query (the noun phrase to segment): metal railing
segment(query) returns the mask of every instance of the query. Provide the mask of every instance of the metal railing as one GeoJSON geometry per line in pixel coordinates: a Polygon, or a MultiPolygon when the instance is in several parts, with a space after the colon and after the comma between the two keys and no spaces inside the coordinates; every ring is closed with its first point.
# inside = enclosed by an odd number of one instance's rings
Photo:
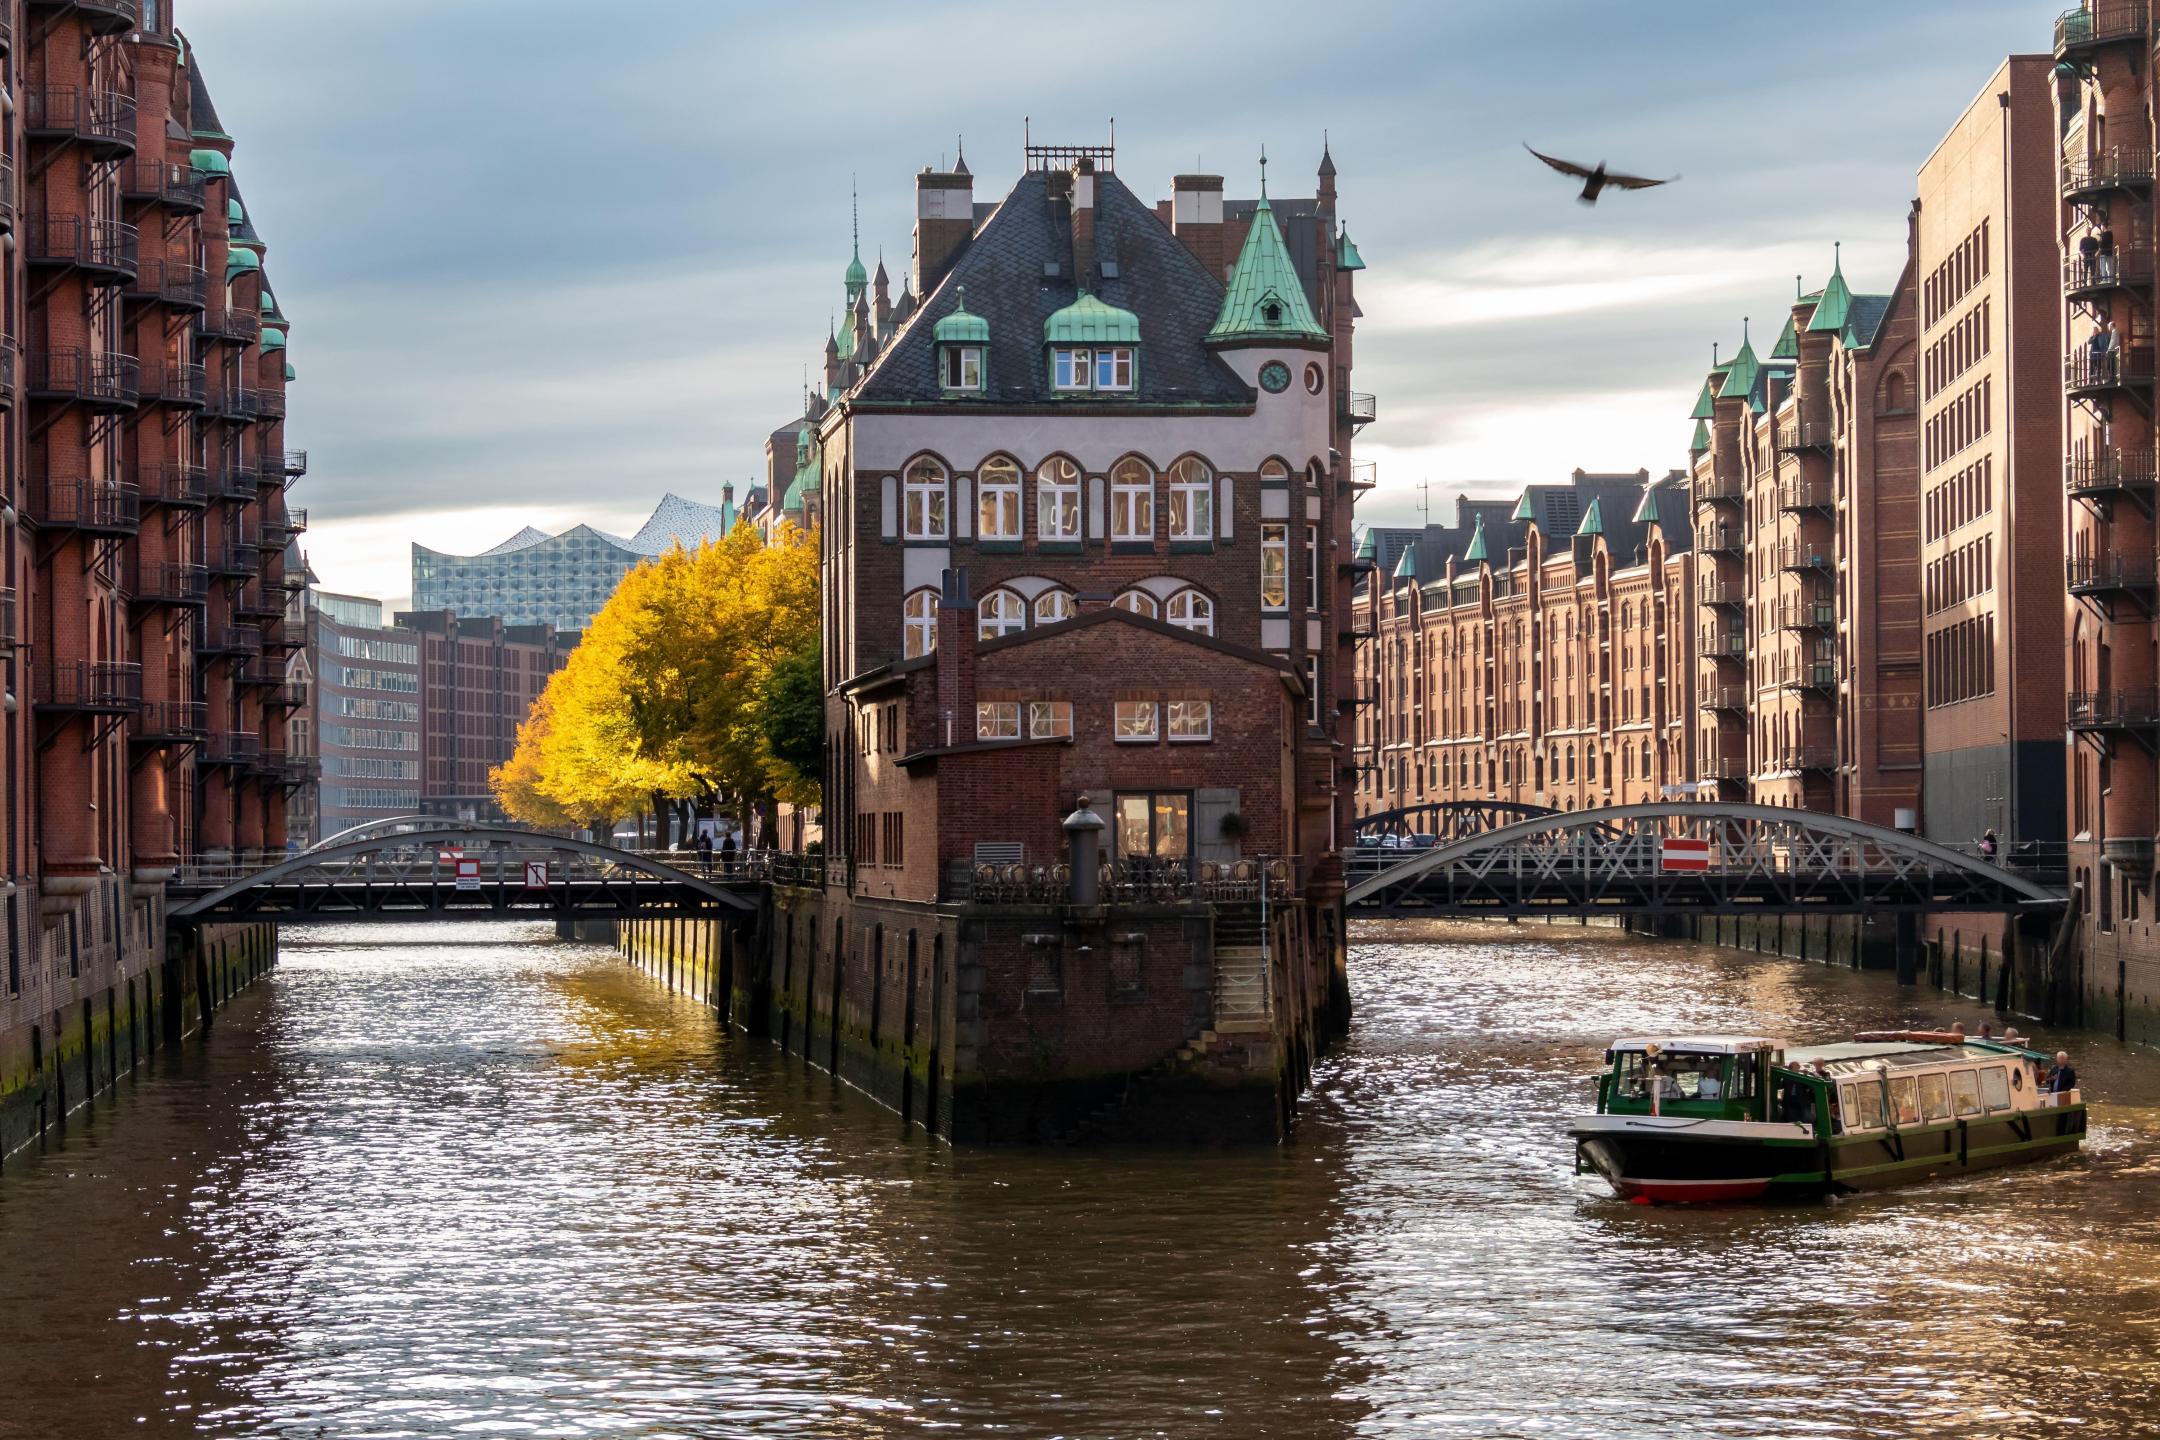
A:
{"type": "Polygon", "coordinates": [[[1374,421],[1377,415],[1375,395],[1363,392],[1341,391],[1341,415],[1353,423],[1360,425],[1374,421]]]}
{"type": "Polygon", "coordinates": [[[296,478],[305,475],[308,471],[309,459],[307,450],[285,451],[283,462],[284,475],[289,478],[296,478]]]}
{"type": "Polygon", "coordinates": [[[1722,755],[1707,755],[1699,762],[1699,778],[1724,782],[1735,782],[1748,780],[1750,772],[1745,758],[1722,755]]]}
{"type": "Polygon", "coordinates": [[[1751,692],[1746,685],[1708,685],[1701,691],[1698,702],[1698,709],[1708,711],[1744,712],[1749,708],[1751,692]]]}
{"type": "Polygon", "coordinates": [[[1738,554],[1744,550],[1745,534],[1743,527],[1719,525],[1705,528],[1696,532],[1697,549],[1714,554],[1738,554]]]}
{"type": "Polygon", "coordinates": [[[113,274],[127,284],[140,278],[140,234],[137,227],[124,222],[88,219],[82,216],[33,212],[24,216],[21,222],[26,261],[34,265],[70,265],[113,274]]]}
{"type": "Polygon", "coordinates": [[[261,627],[249,625],[218,625],[206,627],[198,651],[205,655],[251,655],[260,653],[264,644],[261,627]]]}
{"type": "Polygon", "coordinates": [[[38,704],[52,709],[104,713],[125,714],[134,712],[141,702],[143,671],[140,663],[76,661],[49,663],[39,674],[38,704]]]}
{"type": "Polygon", "coordinates": [[[2149,347],[2097,351],[2088,345],[2078,345],[2065,358],[2065,388],[2072,392],[2131,387],[2149,387],[2154,381],[2154,351],[2149,347]]]}
{"type": "MultiPolygon", "coordinates": [[[[133,149],[137,107],[133,96],[114,90],[63,85],[29,86],[23,96],[24,129],[33,138],[73,138],[100,148],[127,150],[133,149]]],[[[137,3],[137,0],[101,0],[104,4],[137,3]]]]}
{"type": "Polygon", "coordinates": [[[211,498],[221,500],[254,501],[259,486],[257,473],[244,465],[236,464],[222,467],[210,472],[208,480],[208,492],[211,498]]]}
{"type": "Polygon", "coordinates": [[[253,732],[228,732],[211,733],[202,748],[201,759],[204,764],[223,766],[236,766],[252,764],[261,753],[262,743],[260,735],[253,732]]]}
{"type": "Polygon", "coordinates": [[[2146,147],[2117,145],[2077,158],[2065,158],[2062,174],[2062,189],[2066,198],[2112,190],[2141,189],[2151,186],[2154,175],[2153,151],[2146,147]]]}
{"type": "Polygon", "coordinates": [[[1775,628],[1786,630],[1834,629],[1837,619],[1835,603],[1827,599],[1808,599],[1786,598],[1778,602],[1775,611],[1775,628]]]}
{"type": "Polygon", "coordinates": [[[109,352],[93,354],[75,347],[48,351],[32,350],[27,357],[25,386],[32,398],[77,400],[100,408],[127,409],[140,402],[140,363],[135,356],[109,352]]]}
{"type": "Polygon", "coordinates": [[[274,420],[284,418],[286,414],[286,398],[282,390],[274,387],[264,387],[253,392],[255,399],[255,414],[257,418],[274,420]]]}
{"type": "Polygon", "coordinates": [[[1782,689],[1804,691],[1823,691],[1835,689],[1837,682],[1836,665],[1833,659],[1781,656],[1773,668],[1773,681],[1782,689]]]}
{"type": "Polygon", "coordinates": [[[207,201],[207,176],[190,165],[148,160],[139,160],[121,169],[121,188],[123,199],[144,202],[162,203],[180,210],[199,211],[205,208],[207,201]]]}
{"type": "Polygon", "coordinates": [[[0,653],[12,653],[18,645],[17,614],[17,592],[13,586],[0,587],[0,653]]]}
{"type": "Polygon", "coordinates": [[[309,702],[309,688],[306,682],[287,681],[280,684],[274,692],[264,697],[263,704],[270,708],[293,709],[305,709],[309,702]]]}
{"type": "Polygon", "coordinates": [[[1705,576],[1699,584],[1699,603],[1712,606],[1733,606],[1746,604],[1747,587],[1744,581],[1705,576]]]}
{"type": "Polygon", "coordinates": [[[2071,692],[2066,699],[2066,723],[2073,730],[2098,730],[2124,728],[2148,728],[2160,726],[2160,687],[2149,686],[2140,688],[2071,692]]]}
{"type": "Polygon", "coordinates": [[[190,508],[200,508],[207,505],[209,498],[209,473],[205,467],[188,463],[158,462],[139,467],[141,497],[145,504],[162,504],[190,508]]]}
{"type": "Polygon", "coordinates": [[[1778,487],[1778,502],[1781,511],[1790,512],[1813,510],[1830,510],[1834,508],[1834,490],[1828,479],[1800,479],[1784,481],[1778,487]]]}
{"type": "Polygon", "coordinates": [[[204,268],[191,263],[155,258],[139,261],[133,277],[124,286],[124,294],[130,299],[142,302],[155,301],[181,310],[202,311],[207,307],[209,290],[208,273],[204,268]]]}
{"type": "Polygon", "coordinates": [[[143,0],[27,0],[27,9],[34,11],[40,9],[74,12],[87,21],[94,32],[104,34],[116,34],[140,28],[143,17],[143,0]]]}
{"type": "Polygon", "coordinates": [[[31,492],[36,498],[32,516],[41,525],[52,528],[127,534],[137,531],[140,521],[140,494],[134,485],[81,478],[47,478],[31,492]]]}
{"type": "Polygon", "coordinates": [[[2071,457],[2065,464],[2066,489],[2073,496],[2130,491],[2149,491],[2155,488],[2156,472],[2155,452],[2148,450],[2108,449],[2097,453],[2071,457]]]}
{"type": "Polygon", "coordinates": [[[2153,282],[2153,264],[2147,241],[2126,250],[2113,250],[2088,256],[2080,252],[2065,256],[2063,281],[2065,293],[2070,296],[2126,286],[2145,287],[2153,282]]]}
{"type": "Polygon", "coordinates": [[[1826,450],[1832,447],[1834,438],[1832,427],[1828,421],[1796,420],[1780,424],[1776,430],[1776,447],[1779,451],[1826,450]]]}
{"type": "MultiPolygon", "coordinates": [[[[1101,904],[1168,904],[1257,902],[1264,886],[1269,899],[1287,898],[1293,891],[1295,869],[1287,860],[1255,858],[1227,862],[1129,859],[1101,864],[1098,875],[1098,895],[1101,904]]],[[[941,890],[944,901],[980,905],[1061,905],[1070,903],[1072,878],[1069,864],[982,863],[955,861],[948,865],[941,890]]]]}
{"type": "Polygon", "coordinates": [[[1698,655],[1709,658],[1732,659],[1744,659],[1748,652],[1746,630],[1737,628],[1713,629],[1699,631],[1698,655]]]}
{"type": "Polygon", "coordinates": [[[229,542],[211,551],[208,564],[212,574],[227,577],[259,575],[262,567],[261,555],[251,542],[229,542]]]}
{"type": "MultiPolygon", "coordinates": [[[[11,157],[0,156],[0,217],[4,217],[11,224],[18,201],[15,164],[11,157]]],[[[5,21],[0,21],[0,28],[4,28],[5,21]]]]}
{"type": "Polygon", "coordinates": [[[1831,746],[1803,746],[1787,748],[1773,757],[1771,769],[1789,772],[1817,772],[1834,771],[1837,767],[1836,749],[1831,746]]]}
{"type": "Polygon", "coordinates": [[[259,339],[261,328],[260,313],[237,310],[228,305],[212,305],[198,324],[197,332],[199,339],[239,343],[251,343],[259,339]]]}
{"type": "Polygon", "coordinates": [[[200,702],[162,700],[144,700],[136,713],[133,738],[144,743],[167,743],[197,739],[208,732],[208,706],[200,702]]]}
{"type": "Polygon", "coordinates": [[[1831,569],[1830,551],[1828,545],[1789,539],[1780,542],[1776,550],[1778,567],[1782,570],[1797,572],[1811,572],[1831,569]]]}
{"type": "Polygon", "coordinates": [[[209,572],[205,565],[174,562],[159,562],[141,565],[134,593],[136,599],[143,602],[171,606],[198,605],[206,602],[209,590],[209,572]]]}
{"type": "Polygon", "coordinates": [[[207,388],[207,374],[205,365],[152,361],[143,366],[140,378],[141,393],[147,401],[200,409],[206,402],[207,388]]]}
{"type": "Polygon", "coordinates": [[[2090,5],[2067,11],[2058,17],[2054,26],[2054,52],[2060,57],[2078,49],[2102,44],[2143,40],[2150,30],[2150,10],[2147,0],[2090,0],[2090,5]]]}
{"type": "Polygon", "coordinates": [[[2072,594],[2153,589],[2156,581],[2155,554],[2115,551],[2096,554],[2072,555],[2066,559],[2066,586],[2072,594]]]}
{"type": "Polygon", "coordinates": [[[1354,490],[1371,490],[1377,486],[1377,462],[1370,460],[1352,462],[1349,483],[1354,490]]]}

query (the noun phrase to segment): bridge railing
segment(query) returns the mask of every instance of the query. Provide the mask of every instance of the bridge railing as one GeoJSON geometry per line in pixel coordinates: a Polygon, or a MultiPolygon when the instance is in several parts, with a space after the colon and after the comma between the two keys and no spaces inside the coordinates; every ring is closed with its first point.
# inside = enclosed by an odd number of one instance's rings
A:
{"type": "MultiPolygon", "coordinates": [[[[1282,858],[1257,857],[1230,862],[1129,860],[1102,863],[1098,872],[1098,895],[1101,904],[1158,904],[1258,902],[1264,890],[1270,900],[1286,899],[1295,892],[1296,866],[1282,858]]],[[[945,902],[981,905],[1063,905],[1071,900],[1071,867],[1067,864],[977,863],[961,860],[948,863],[940,896],[945,902]]]]}

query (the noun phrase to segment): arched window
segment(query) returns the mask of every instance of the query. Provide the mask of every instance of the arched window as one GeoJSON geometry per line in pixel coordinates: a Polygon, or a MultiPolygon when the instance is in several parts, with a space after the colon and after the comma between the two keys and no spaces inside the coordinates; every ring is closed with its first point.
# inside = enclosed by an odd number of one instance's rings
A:
{"type": "Polygon", "coordinates": [[[1173,540],[1212,540],[1212,470],[1205,462],[1195,457],[1188,457],[1176,462],[1170,474],[1169,504],[1170,534],[1173,540]]]}
{"type": "Polygon", "coordinates": [[[1262,463],[1259,474],[1262,482],[1286,482],[1288,478],[1287,468],[1281,461],[1272,459],[1262,463]]]}
{"type": "Polygon", "coordinates": [[[933,652],[936,647],[936,624],[937,596],[934,590],[926,588],[910,593],[904,601],[904,658],[916,658],[933,652]]]}
{"type": "Polygon", "coordinates": [[[1178,591],[1169,601],[1166,618],[1171,625],[1211,636],[1214,632],[1214,607],[1211,599],[1195,588],[1178,591]]]}
{"type": "Polygon", "coordinates": [[[1021,536],[1021,506],[1020,473],[1016,464],[1004,456],[984,461],[978,472],[978,538],[989,540],[1018,540],[1021,536]]]}
{"type": "Polygon", "coordinates": [[[1080,472],[1072,461],[1063,457],[1051,457],[1039,467],[1037,501],[1038,537],[1043,540],[1077,540],[1081,538],[1080,472]]]}
{"type": "Polygon", "coordinates": [[[1153,501],[1153,475],[1145,465],[1134,459],[1127,459],[1116,465],[1111,474],[1111,537],[1113,541],[1152,541],[1154,537],[1153,501]]]}
{"type": "Polygon", "coordinates": [[[904,537],[913,540],[944,540],[947,536],[947,479],[945,469],[935,461],[926,457],[912,463],[906,473],[904,507],[904,537]]]}
{"type": "Polygon", "coordinates": [[[1034,623],[1041,625],[1072,619],[1077,612],[1071,592],[1059,588],[1045,591],[1036,598],[1033,608],[1034,623]]]}
{"type": "Polygon", "coordinates": [[[996,589],[987,593],[978,604],[978,638],[988,640],[1025,629],[1027,605],[1018,594],[1010,590],[996,589]]]}
{"type": "Polygon", "coordinates": [[[1647,739],[1642,742],[1641,751],[1641,775],[1645,780],[1652,778],[1653,770],[1651,744],[1647,739]]]}
{"type": "Polygon", "coordinates": [[[1116,607],[1147,618],[1159,618],[1159,604],[1155,597],[1143,590],[1131,589],[1120,593],[1113,602],[1116,607]]]}

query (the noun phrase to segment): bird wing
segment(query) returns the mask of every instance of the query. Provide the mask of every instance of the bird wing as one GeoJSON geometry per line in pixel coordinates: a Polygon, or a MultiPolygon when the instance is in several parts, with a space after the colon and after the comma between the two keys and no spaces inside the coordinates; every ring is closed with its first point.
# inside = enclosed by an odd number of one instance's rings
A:
{"type": "Polygon", "coordinates": [[[1591,169],[1538,152],[1525,143],[1523,148],[1551,168],[1561,173],[1580,178],[1589,178],[1593,173],[1591,169]]]}
{"type": "Polygon", "coordinates": [[[1608,184],[1630,190],[1649,188],[1677,181],[1680,176],[1675,176],[1668,179],[1654,179],[1609,172],[1606,177],[1608,184]]]}

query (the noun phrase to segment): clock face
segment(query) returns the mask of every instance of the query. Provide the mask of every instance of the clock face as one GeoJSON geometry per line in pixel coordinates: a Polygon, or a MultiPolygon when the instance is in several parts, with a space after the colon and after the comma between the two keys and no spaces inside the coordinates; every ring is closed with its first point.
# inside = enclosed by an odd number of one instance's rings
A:
{"type": "Polygon", "coordinates": [[[1260,384],[1270,393],[1282,393],[1291,383],[1291,372],[1285,364],[1276,361],[1265,364],[1259,373],[1260,384]]]}

